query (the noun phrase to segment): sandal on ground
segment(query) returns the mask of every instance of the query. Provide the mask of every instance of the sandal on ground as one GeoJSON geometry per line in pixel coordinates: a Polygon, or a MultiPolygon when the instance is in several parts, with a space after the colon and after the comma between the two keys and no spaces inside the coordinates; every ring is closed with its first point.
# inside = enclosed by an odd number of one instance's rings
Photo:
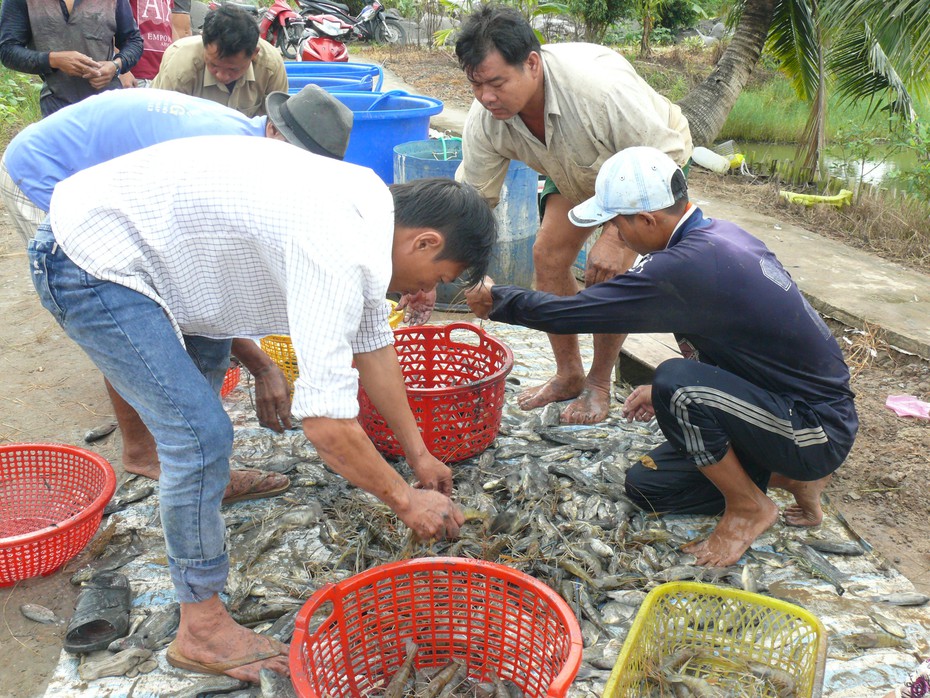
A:
{"type": "Polygon", "coordinates": [[[243,469],[231,471],[230,475],[232,483],[232,476],[237,472],[257,473],[257,477],[247,488],[234,495],[224,497],[222,504],[226,504],[275,496],[286,492],[289,488],[291,483],[288,477],[279,473],[260,470],[243,469]]]}
{"type": "Polygon", "coordinates": [[[271,650],[251,654],[237,659],[220,662],[206,663],[187,658],[177,650],[175,642],[171,642],[168,646],[166,656],[168,663],[173,667],[198,673],[213,675],[225,675],[227,671],[279,656],[284,653],[277,650],[271,650]]]}
{"type": "Polygon", "coordinates": [[[111,642],[126,635],[129,627],[129,614],[131,597],[129,581],[125,575],[112,571],[98,573],[83,585],[77,600],[76,608],[68,627],[63,647],[69,653],[86,653],[106,648],[111,642]]]}

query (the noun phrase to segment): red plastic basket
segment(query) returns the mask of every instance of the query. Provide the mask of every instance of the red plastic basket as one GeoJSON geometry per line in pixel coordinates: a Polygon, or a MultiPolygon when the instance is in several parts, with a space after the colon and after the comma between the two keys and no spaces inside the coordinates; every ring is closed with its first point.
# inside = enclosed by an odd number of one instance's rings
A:
{"type": "MultiPolygon", "coordinates": [[[[499,430],[505,398],[505,380],[513,366],[513,354],[507,346],[470,323],[452,323],[445,326],[415,326],[394,330],[395,345],[406,385],[408,401],[429,452],[443,462],[457,462],[481,453],[491,444],[499,430]],[[459,341],[460,335],[452,334],[463,331],[470,340],[475,334],[478,343],[459,341]]],[[[360,388],[358,397],[360,409],[358,420],[379,451],[386,456],[402,456],[403,452],[392,431],[371,402],[364,389],[360,388]]]]}
{"type": "Polygon", "coordinates": [[[299,696],[306,698],[344,698],[368,695],[378,684],[386,685],[405,659],[408,638],[419,646],[415,662],[419,668],[446,664],[452,657],[466,661],[470,678],[488,681],[494,676],[517,683],[527,698],[564,697],[579,668],[582,654],[582,639],[578,621],[559,594],[531,576],[499,564],[463,558],[421,558],[378,566],[339,582],[321,587],[305,604],[298,614],[289,659],[292,681],[299,696]],[[312,617],[327,604],[331,604],[329,615],[312,630],[308,629],[312,617]]]}
{"type": "Polygon", "coordinates": [[[0,586],[7,586],[27,578],[51,573],[73,558],[85,547],[99,527],[104,507],[115,491],[116,476],[108,461],[97,454],[80,448],[54,444],[12,444],[0,447],[0,586]]]}
{"type": "Polygon", "coordinates": [[[233,391],[240,381],[241,373],[241,368],[239,364],[232,361],[225,375],[223,383],[220,392],[221,398],[225,398],[233,391]]]}

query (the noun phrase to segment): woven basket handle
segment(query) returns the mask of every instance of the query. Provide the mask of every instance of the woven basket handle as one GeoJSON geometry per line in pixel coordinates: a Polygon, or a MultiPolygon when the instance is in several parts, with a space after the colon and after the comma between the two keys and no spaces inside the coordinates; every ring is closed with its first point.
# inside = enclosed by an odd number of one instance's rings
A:
{"type": "Polygon", "coordinates": [[[445,330],[448,342],[468,346],[474,346],[463,342],[453,342],[451,335],[455,330],[467,330],[477,334],[479,341],[478,346],[484,345],[487,334],[483,329],[476,325],[466,322],[454,322],[445,326],[445,330]]]}
{"type": "Polygon", "coordinates": [[[308,619],[327,602],[332,603],[332,614],[341,606],[341,599],[336,594],[336,583],[328,583],[316,590],[301,611],[301,615],[304,615],[308,619]]]}

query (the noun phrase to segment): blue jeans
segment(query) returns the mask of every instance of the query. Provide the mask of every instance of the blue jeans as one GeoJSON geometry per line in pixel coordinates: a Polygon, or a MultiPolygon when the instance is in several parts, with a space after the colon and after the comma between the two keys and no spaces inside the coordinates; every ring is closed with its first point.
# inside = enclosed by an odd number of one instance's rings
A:
{"type": "Polygon", "coordinates": [[[116,283],[99,280],[76,266],[56,243],[48,222],[41,224],[28,249],[33,282],[42,303],[66,332],[88,355],[113,386],[137,412],[155,439],[160,465],[160,508],[171,577],[181,603],[201,602],[224,589],[229,565],[226,544],[226,527],[219,509],[229,478],[229,461],[234,431],[218,395],[228,365],[231,340],[216,340],[186,335],[182,346],[164,310],[150,298],[116,283]]]}

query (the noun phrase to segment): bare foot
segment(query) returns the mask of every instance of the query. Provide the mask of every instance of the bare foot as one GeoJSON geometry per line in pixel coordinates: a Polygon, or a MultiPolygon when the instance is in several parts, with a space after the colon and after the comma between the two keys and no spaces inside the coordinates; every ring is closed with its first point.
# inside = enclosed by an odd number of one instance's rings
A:
{"type": "Polygon", "coordinates": [[[235,622],[216,595],[204,602],[182,604],[182,619],[174,644],[177,651],[186,659],[205,664],[232,662],[278,651],[278,655],[259,660],[226,670],[225,674],[240,680],[258,683],[260,669],[266,668],[283,675],[289,675],[287,645],[267,636],[259,635],[235,622]]]}
{"type": "Polygon", "coordinates": [[[762,498],[756,498],[740,506],[728,506],[717,526],[699,550],[688,550],[697,557],[696,564],[711,567],[725,567],[735,564],[756,539],[778,520],[778,507],[766,496],[760,493],[762,498]]]}
{"type": "Polygon", "coordinates": [[[603,390],[590,387],[585,387],[579,396],[564,409],[560,416],[560,422],[567,424],[590,424],[602,421],[607,417],[610,406],[610,397],[609,390],[603,390]]]}
{"type": "Polygon", "coordinates": [[[821,504],[821,494],[832,477],[832,473],[815,481],[801,481],[791,479],[777,473],[773,473],[768,486],[783,489],[789,492],[795,497],[796,505],[787,507],[784,512],[785,523],[790,526],[807,527],[819,525],[823,519],[823,512],[821,504]]]}
{"type": "Polygon", "coordinates": [[[583,375],[576,378],[562,378],[557,374],[541,385],[523,391],[517,397],[518,406],[524,410],[529,410],[544,406],[550,403],[576,398],[581,392],[584,385],[583,375]]]}

